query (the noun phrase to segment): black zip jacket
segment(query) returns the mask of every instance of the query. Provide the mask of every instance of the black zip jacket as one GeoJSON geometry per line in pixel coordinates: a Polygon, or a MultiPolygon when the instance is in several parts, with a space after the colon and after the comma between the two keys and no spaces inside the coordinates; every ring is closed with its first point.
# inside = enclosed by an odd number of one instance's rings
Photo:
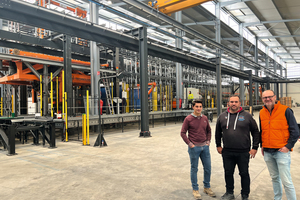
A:
{"type": "Polygon", "coordinates": [[[257,150],[259,145],[260,139],[260,133],[256,122],[250,113],[246,112],[242,108],[236,113],[229,113],[229,109],[225,112],[219,115],[216,126],[215,136],[216,146],[220,148],[223,141],[223,149],[225,150],[237,152],[246,152],[250,150],[251,146],[250,131],[252,136],[252,149],[257,150]]]}

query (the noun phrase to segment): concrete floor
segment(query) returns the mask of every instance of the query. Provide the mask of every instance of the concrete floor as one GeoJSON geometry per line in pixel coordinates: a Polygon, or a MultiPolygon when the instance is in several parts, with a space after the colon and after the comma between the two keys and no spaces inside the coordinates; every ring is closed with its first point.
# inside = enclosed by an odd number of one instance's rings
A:
{"type": "MultiPolygon", "coordinates": [[[[96,199],[100,200],[123,199],[150,199],[167,199],[194,200],[189,176],[190,166],[187,146],[180,137],[181,123],[168,122],[167,126],[158,125],[150,129],[152,138],[138,138],[139,131],[135,129],[130,130],[127,124],[124,134],[118,129],[107,131],[105,136],[108,146],[104,148],[98,148],[90,146],[82,146],[80,142],[72,141],[65,143],[57,140],[57,149],[49,149],[45,147],[28,144],[18,144],[16,148],[17,156],[6,156],[6,151],[0,151],[0,199],[11,200],[45,200],[60,199],[85,200],[96,199]]],[[[273,199],[271,179],[259,149],[257,156],[250,161],[251,189],[250,200],[269,200],[273,199]]],[[[212,168],[211,186],[218,199],[225,193],[224,178],[221,155],[217,153],[213,137],[211,146],[212,168]]],[[[297,169],[300,164],[300,145],[298,141],[293,151],[291,169],[293,180],[296,190],[300,188],[300,173],[297,169]]],[[[240,192],[240,178],[236,169],[235,180],[235,193],[236,199],[241,199],[240,192]]],[[[200,189],[204,186],[202,182],[203,172],[201,165],[198,173],[200,189]]],[[[300,123],[300,108],[293,108],[297,119],[300,123]]],[[[201,191],[200,192],[203,200],[213,199],[201,191]]],[[[211,125],[214,136],[216,117],[211,125]]],[[[95,142],[95,135],[90,138],[91,144],[95,142]]],[[[258,112],[253,116],[258,120],[258,112]]],[[[300,192],[296,195],[300,200],[300,192]]],[[[286,200],[285,194],[282,199],[286,200]]]]}

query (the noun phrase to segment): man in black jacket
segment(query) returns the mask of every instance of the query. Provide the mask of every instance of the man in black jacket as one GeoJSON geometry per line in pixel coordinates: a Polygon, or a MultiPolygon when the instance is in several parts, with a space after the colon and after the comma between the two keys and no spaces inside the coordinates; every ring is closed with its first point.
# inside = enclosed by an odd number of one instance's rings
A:
{"type": "Polygon", "coordinates": [[[234,199],[234,179],[233,177],[236,164],[239,170],[239,173],[241,177],[241,184],[242,188],[241,193],[243,200],[247,200],[250,192],[250,178],[248,169],[249,167],[249,157],[254,158],[256,154],[259,144],[260,140],[260,134],[256,123],[251,114],[245,111],[240,107],[241,103],[239,97],[239,96],[234,95],[229,98],[228,107],[227,111],[222,113],[218,118],[216,126],[215,137],[218,154],[222,154],[223,160],[223,164],[225,175],[226,189],[226,193],[220,198],[223,200],[229,200],[234,199]],[[253,143],[250,151],[251,146],[250,131],[251,132],[253,143]],[[221,143],[223,140],[223,149],[221,143]]]}

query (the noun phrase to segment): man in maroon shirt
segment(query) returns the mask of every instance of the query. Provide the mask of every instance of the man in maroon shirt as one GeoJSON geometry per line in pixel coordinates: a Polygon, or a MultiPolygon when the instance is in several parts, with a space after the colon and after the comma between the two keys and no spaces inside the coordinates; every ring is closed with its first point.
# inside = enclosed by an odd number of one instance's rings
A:
{"type": "Polygon", "coordinates": [[[190,158],[191,165],[191,169],[190,173],[192,186],[193,190],[193,194],[196,199],[201,199],[201,196],[199,192],[199,187],[197,181],[197,177],[199,158],[201,159],[202,164],[204,168],[204,182],[203,180],[204,188],[204,193],[205,193],[212,197],[216,197],[216,196],[210,187],[211,167],[211,163],[210,152],[209,147],[211,139],[211,129],[208,120],[206,116],[201,114],[202,110],[202,100],[194,100],[192,103],[192,107],[194,112],[186,117],[183,123],[181,131],[181,136],[186,144],[188,145],[188,151],[190,158]],[[188,136],[185,134],[188,130],[188,136]]]}

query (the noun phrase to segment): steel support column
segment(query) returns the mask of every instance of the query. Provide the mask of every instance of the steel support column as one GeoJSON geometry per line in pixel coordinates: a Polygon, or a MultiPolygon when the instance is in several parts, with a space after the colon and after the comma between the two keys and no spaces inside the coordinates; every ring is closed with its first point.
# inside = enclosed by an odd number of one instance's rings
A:
{"type": "MultiPolygon", "coordinates": [[[[241,23],[239,26],[239,35],[240,33],[239,40],[239,51],[240,55],[242,55],[243,57],[244,53],[243,38],[243,27],[241,23]]],[[[239,77],[240,89],[240,99],[242,103],[242,106],[245,106],[245,101],[244,103],[245,99],[244,80],[240,78],[239,77]]],[[[242,59],[240,59],[240,70],[243,71],[244,71],[244,60],[242,59]]]]}
{"type": "MultiPolygon", "coordinates": [[[[2,30],[3,24],[3,20],[1,18],[0,20],[0,30],[2,30]]],[[[0,53],[3,53],[3,49],[4,48],[0,47],[0,53]]],[[[1,86],[1,88],[2,88],[2,87],[1,86]]]]}
{"type": "MultiPolygon", "coordinates": [[[[100,68],[100,62],[99,47],[98,47],[96,42],[95,41],[91,41],[90,44],[90,50],[91,70],[91,98],[92,96],[91,103],[92,101],[91,110],[91,115],[98,115],[98,89],[97,87],[99,78],[100,78],[97,74],[97,72],[100,68]]],[[[98,24],[99,22],[99,16],[98,18],[99,12],[99,6],[94,3],[90,2],[90,21],[94,24],[98,24]]]]}
{"type": "Polygon", "coordinates": [[[141,97],[141,128],[140,137],[150,137],[151,135],[150,131],[149,130],[149,120],[148,99],[148,57],[147,36],[147,29],[144,25],[143,27],[139,28],[139,53],[140,73],[140,83],[141,93],[140,91],[141,97]]]}
{"type": "MultiPolygon", "coordinates": [[[[222,55],[221,49],[217,49],[216,56],[216,72],[217,90],[217,115],[219,116],[222,112],[222,87],[221,66],[221,53],[222,55]]],[[[216,42],[221,43],[221,30],[220,11],[221,7],[220,3],[217,3],[216,6],[216,23],[215,27],[216,32],[215,36],[216,42]]]]}
{"type": "MultiPolygon", "coordinates": [[[[113,93],[113,98],[118,100],[116,100],[117,102],[114,101],[113,103],[114,107],[115,108],[114,113],[118,114],[121,112],[119,111],[120,112],[117,111],[118,107],[118,103],[120,92],[119,78],[115,77],[114,79],[113,77],[113,85],[114,83],[113,87],[114,87],[113,91],[114,95],[113,93]]],[[[116,47],[114,53],[114,62],[113,62],[115,70],[117,71],[115,72],[119,72],[120,58],[119,49],[120,48],[116,47]]]]}
{"type": "MultiPolygon", "coordinates": [[[[280,96],[283,97],[283,83],[281,83],[280,86],[280,96]]],[[[284,66],[280,65],[280,74],[282,77],[283,73],[283,67],[284,66]]]]}
{"type": "MultiPolygon", "coordinates": [[[[181,63],[176,63],[176,109],[179,110],[180,106],[180,99],[184,100],[183,99],[182,75],[182,67],[181,63]]],[[[183,45],[183,41],[180,39],[178,39],[183,37],[183,31],[179,30],[181,29],[176,28],[176,35],[180,38],[176,38],[175,43],[176,48],[178,49],[182,49],[183,45]]],[[[180,22],[182,22],[182,11],[180,11],[175,13],[175,19],[180,22]]]]}
{"type": "Polygon", "coordinates": [[[252,116],[253,114],[253,100],[252,96],[253,98],[253,94],[252,79],[253,74],[252,76],[252,70],[247,70],[247,71],[249,74],[249,111],[252,116]]]}
{"type": "Polygon", "coordinates": [[[27,109],[28,111],[27,107],[28,103],[27,105],[28,98],[27,93],[27,86],[25,85],[21,85],[20,88],[20,115],[26,115],[27,113],[27,109]]]}
{"type": "MultiPolygon", "coordinates": [[[[269,48],[270,47],[266,46],[266,50],[265,53],[266,51],[265,64],[266,68],[269,69],[269,55],[268,57],[269,52],[269,48]]],[[[265,73],[266,77],[270,77],[269,76],[268,72],[266,75],[265,73]]]]}
{"type": "Polygon", "coordinates": [[[222,84],[221,71],[221,52],[220,50],[216,50],[218,51],[218,56],[216,62],[216,71],[217,87],[216,85],[217,93],[217,115],[219,116],[222,112],[222,87],[221,82],[222,84]]]}
{"type": "MultiPolygon", "coordinates": [[[[278,101],[279,99],[280,96],[279,95],[279,87],[278,89],[279,84],[274,84],[274,91],[278,101]]],[[[273,65],[274,71],[276,74],[277,70],[277,65],[276,61],[273,65]]]]}
{"type": "Polygon", "coordinates": [[[64,47],[64,69],[65,91],[62,92],[67,92],[67,97],[69,97],[67,100],[68,109],[67,112],[69,116],[71,116],[73,110],[71,109],[73,104],[72,98],[69,98],[73,96],[72,93],[73,92],[72,85],[72,75],[71,56],[71,36],[67,35],[64,35],[63,45],[64,47]]]}
{"type": "MultiPolygon", "coordinates": [[[[285,84],[286,90],[286,97],[288,97],[288,86],[287,88],[288,83],[285,84]]],[[[287,81],[287,66],[285,69],[285,77],[287,81]]]]}
{"type": "Polygon", "coordinates": [[[270,77],[266,77],[267,80],[266,87],[267,90],[270,90],[270,77]]]}
{"type": "Polygon", "coordinates": [[[276,87],[275,93],[278,101],[280,97],[279,96],[279,83],[277,83],[274,85],[276,86],[275,89],[276,87]]]}
{"type": "MultiPolygon", "coordinates": [[[[259,99],[259,83],[257,82],[255,82],[255,105],[258,105],[259,99]]],[[[258,39],[259,38],[255,37],[255,45],[254,54],[255,62],[258,63],[258,39]]],[[[258,76],[258,69],[255,69],[255,76],[258,76]]]]}

